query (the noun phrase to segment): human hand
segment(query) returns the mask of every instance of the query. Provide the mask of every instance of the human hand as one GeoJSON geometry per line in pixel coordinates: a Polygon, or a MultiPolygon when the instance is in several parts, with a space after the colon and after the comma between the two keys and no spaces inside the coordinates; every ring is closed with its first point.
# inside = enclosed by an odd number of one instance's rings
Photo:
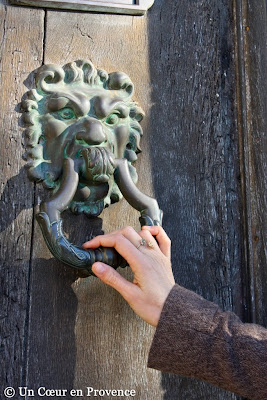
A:
{"type": "Polygon", "coordinates": [[[115,270],[111,267],[103,263],[97,262],[93,264],[92,269],[95,275],[100,278],[103,282],[109,285],[115,289],[121,294],[131,307],[140,317],[153,326],[157,326],[164,303],[170,291],[175,283],[171,267],[170,254],[171,242],[164,230],[158,226],[143,226],[141,231],[138,233],[131,227],[127,227],[123,229],[109,234],[97,236],[83,245],[84,248],[96,248],[100,246],[113,247],[126,259],[134,274],[134,279],[132,283],[128,281],[115,270]],[[146,241],[146,245],[140,245],[141,238],[146,241]]]}

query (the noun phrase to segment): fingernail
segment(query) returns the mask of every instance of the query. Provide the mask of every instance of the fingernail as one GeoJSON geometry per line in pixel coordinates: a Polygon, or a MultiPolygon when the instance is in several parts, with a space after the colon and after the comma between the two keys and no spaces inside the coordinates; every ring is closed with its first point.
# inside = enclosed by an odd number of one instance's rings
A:
{"type": "Polygon", "coordinates": [[[100,274],[104,272],[105,271],[105,267],[104,265],[100,263],[96,263],[95,265],[94,263],[92,270],[93,268],[93,272],[97,273],[95,274],[100,274]]]}
{"type": "Polygon", "coordinates": [[[92,240],[90,240],[82,244],[83,249],[85,245],[88,246],[92,240]]]}

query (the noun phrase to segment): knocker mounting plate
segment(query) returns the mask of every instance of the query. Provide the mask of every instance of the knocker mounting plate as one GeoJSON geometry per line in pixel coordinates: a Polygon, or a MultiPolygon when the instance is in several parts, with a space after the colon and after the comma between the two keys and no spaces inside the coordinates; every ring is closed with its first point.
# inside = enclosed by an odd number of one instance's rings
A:
{"type": "Polygon", "coordinates": [[[156,200],[143,194],[135,185],[137,178],[136,170],[132,164],[140,150],[140,138],[142,134],[140,123],[144,115],[143,111],[132,98],[134,88],[129,76],[121,72],[108,73],[94,67],[90,61],[79,60],[61,67],[53,64],[40,67],[36,74],[36,88],[27,92],[26,97],[22,102],[23,118],[27,128],[25,134],[26,158],[29,178],[39,183],[52,192],[51,200],[41,203],[37,218],[45,240],[52,254],[58,259],[66,264],[92,274],[91,267],[95,261],[102,261],[116,268],[127,264],[114,249],[101,247],[95,250],[84,250],[69,242],[63,232],[61,214],[67,208],[76,214],[83,213],[90,217],[98,216],[104,208],[124,197],[141,215],[140,219],[141,225],[161,225],[162,214],[156,200]]]}

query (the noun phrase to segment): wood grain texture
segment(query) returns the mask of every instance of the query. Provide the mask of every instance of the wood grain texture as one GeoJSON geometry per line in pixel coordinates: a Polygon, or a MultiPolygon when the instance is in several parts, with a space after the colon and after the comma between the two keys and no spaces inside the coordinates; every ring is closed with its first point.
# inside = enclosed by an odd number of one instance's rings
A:
{"type": "MultiPolygon", "coordinates": [[[[151,165],[153,172],[153,183],[156,196],[165,214],[164,226],[172,240],[172,261],[177,282],[218,304],[224,309],[233,310],[242,317],[246,303],[242,304],[242,276],[243,270],[241,208],[238,136],[235,118],[235,73],[232,1],[217,1],[179,2],[179,8],[175,2],[158,1],[151,10],[149,21],[150,74],[152,93],[152,107],[149,118],[150,124],[149,133],[151,165]]],[[[165,389],[165,399],[228,399],[236,396],[199,382],[169,376],[164,374],[162,378],[162,384],[165,389]]]]}
{"type": "Polygon", "coordinates": [[[266,138],[267,126],[267,86],[266,81],[267,75],[266,71],[267,59],[267,29],[266,24],[267,20],[266,1],[245,1],[237,0],[235,4],[236,23],[237,85],[238,125],[240,141],[240,150],[242,186],[244,242],[244,251],[246,258],[246,265],[244,285],[244,292],[250,300],[247,315],[248,320],[267,326],[267,261],[266,256],[267,252],[266,245],[267,220],[266,216],[267,202],[267,142],[266,138]]]}
{"type": "MultiPolygon", "coordinates": [[[[3,192],[1,200],[3,228],[1,249],[3,301],[1,312],[1,384],[16,386],[21,382],[31,388],[45,386],[50,388],[81,389],[85,387],[135,389],[137,400],[235,400],[237,396],[202,382],[157,372],[146,368],[147,356],[154,330],[137,318],[119,295],[93,278],[83,278],[51,257],[36,223],[32,234],[32,206],[49,195],[39,187],[35,194],[21,167],[21,131],[17,126],[17,114],[14,109],[24,91],[23,82],[31,71],[42,63],[42,49],[44,44],[44,62],[62,64],[78,59],[89,59],[98,67],[109,71],[124,71],[131,77],[136,87],[135,98],[145,110],[147,115],[143,123],[144,135],[141,144],[143,151],[137,163],[139,178],[138,187],[146,193],[155,196],[164,212],[164,226],[173,241],[173,268],[177,282],[247,319],[253,317],[259,322],[266,323],[266,293],[266,270],[264,266],[264,230],[266,226],[266,181],[264,177],[266,158],[264,136],[266,129],[266,90],[259,90],[266,87],[266,53],[264,49],[266,25],[264,0],[235,0],[234,14],[231,0],[202,0],[197,2],[157,0],[146,17],[115,16],[73,12],[48,11],[45,18],[46,34],[43,42],[44,11],[9,6],[2,0],[0,24],[3,34],[0,44],[2,54],[1,103],[2,128],[1,149],[3,192]],[[248,28],[238,37],[237,28],[246,16],[248,28]],[[240,61],[246,49],[246,58],[241,77],[240,61]],[[247,93],[243,91],[242,77],[247,77],[245,81],[247,93]],[[240,109],[242,95],[245,101],[240,109]],[[243,158],[248,150],[249,158],[243,158]]],[[[100,217],[92,220],[64,212],[64,227],[73,242],[79,245],[93,235],[131,225],[138,229],[138,213],[123,201],[103,211],[100,217]]],[[[131,280],[131,272],[126,268],[121,273],[131,280]]],[[[32,76],[24,84],[33,85],[32,76]]]]}
{"type": "MultiPolygon", "coordinates": [[[[84,279],[78,278],[76,273],[52,259],[45,245],[37,226],[34,237],[32,284],[32,300],[29,344],[30,348],[27,381],[28,387],[37,387],[41,380],[44,385],[69,389],[73,388],[85,390],[88,385],[97,388],[109,388],[136,389],[138,399],[158,399],[163,397],[163,390],[161,386],[161,375],[158,371],[148,370],[146,366],[148,353],[154,330],[139,319],[114,290],[105,286],[98,280],[91,277],[84,279]]],[[[148,114],[150,103],[150,84],[148,58],[147,25],[147,18],[74,13],[66,13],[49,11],[47,15],[47,25],[44,63],[64,64],[77,59],[90,59],[94,65],[109,72],[122,71],[129,74],[136,87],[135,98],[148,114]]],[[[127,225],[132,225],[138,230],[138,213],[124,201],[107,209],[93,221],[83,216],[76,217],[67,212],[64,216],[65,228],[74,244],[82,244],[90,235],[114,230],[127,225]]],[[[140,157],[138,164],[140,179],[138,187],[147,194],[153,194],[149,157],[140,157]]],[[[148,153],[147,144],[147,118],[142,125],[145,132],[142,144],[144,154],[148,153]]],[[[129,268],[121,273],[131,279],[129,268]]],[[[40,189],[37,196],[42,199],[46,194],[40,189]]]]}
{"type": "Polygon", "coordinates": [[[42,59],[43,29],[43,11],[26,9],[19,11],[5,2],[0,0],[0,27],[1,31],[0,50],[1,54],[0,75],[0,106],[1,142],[0,151],[1,169],[0,173],[1,189],[0,211],[1,219],[1,227],[0,231],[1,241],[1,273],[0,338],[0,398],[6,385],[17,387],[22,384],[26,360],[25,337],[27,333],[28,289],[28,280],[30,268],[30,261],[34,192],[33,184],[28,181],[23,165],[22,155],[24,151],[22,145],[22,128],[18,127],[19,111],[19,103],[28,83],[28,73],[34,69],[40,64],[42,59]]]}
{"type": "MultiPolygon", "coordinates": [[[[181,3],[178,10],[175,3],[157,2],[147,18],[53,12],[47,12],[47,23],[45,62],[62,64],[80,58],[89,58],[97,66],[109,71],[122,70],[130,75],[136,87],[136,98],[145,109],[147,117],[143,125],[145,134],[142,140],[143,153],[138,161],[139,187],[148,194],[155,193],[165,214],[164,226],[173,238],[173,264],[176,277],[179,282],[227,308],[242,313],[241,296],[241,275],[242,271],[238,144],[234,110],[234,77],[232,19],[230,4],[223,1],[219,3],[193,5],[186,2],[181,3]]],[[[34,386],[41,380],[46,384],[69,388],[84,388],[89,385],[99,388],[123,387],[137,389],[137,399],[201,399],[235,399],[235,396],[203,383],[166,375],[160,376],[157,372],[146,369],[146,359],[153,331],[139,320],[112,289],[105,287],[95,279],[78,279],[76,274],[51,259],[37,228],[34,238],[34,265],[32,277],[32,303],[30,345],[33,351],[29,359],[28,386],[34,386]]],[[[124,202],[106,210],[93,224],[81,217],[65,215],[65,228],[74,242],[80,244],[91,234],[102,230],[106,232],[128,224],[138,227],[136,213],[124,202]]],[[[130,272],[126,270],[124,276],[130,277],[130,272]]],[[[38,195],[41,199],[45,194],[40,191],[38,195]]]]}

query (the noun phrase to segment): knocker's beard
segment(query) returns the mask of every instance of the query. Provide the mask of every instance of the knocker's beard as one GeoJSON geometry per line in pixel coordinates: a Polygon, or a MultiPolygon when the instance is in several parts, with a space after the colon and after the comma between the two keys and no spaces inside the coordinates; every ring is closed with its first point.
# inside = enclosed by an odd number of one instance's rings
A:
{"type": "Polygon", "coordinates": [[[115,158],[113,153],[107,148],[99,146],[84,148],[79,149],[79,156],[77,160],[79,164],[78,168],[80,177],[78,188],[73,200],[70,205],[72,212],[76,214],[84,213],[90,217],[99,215],[106,205],[110,203],[109,194],[114,184],[113,178],[115,167],[115,158]]]}
{"type": "Polygon", "coordinates": [[[114,174],[115,166],[115,160],[114,155],[108,148],[102,147],[91,147],[82,149],[82,155],[84,162],[82,169],[82,177],[88,182],[94,183],[96,184],[107,183],[112,175],[114,174]]]}

